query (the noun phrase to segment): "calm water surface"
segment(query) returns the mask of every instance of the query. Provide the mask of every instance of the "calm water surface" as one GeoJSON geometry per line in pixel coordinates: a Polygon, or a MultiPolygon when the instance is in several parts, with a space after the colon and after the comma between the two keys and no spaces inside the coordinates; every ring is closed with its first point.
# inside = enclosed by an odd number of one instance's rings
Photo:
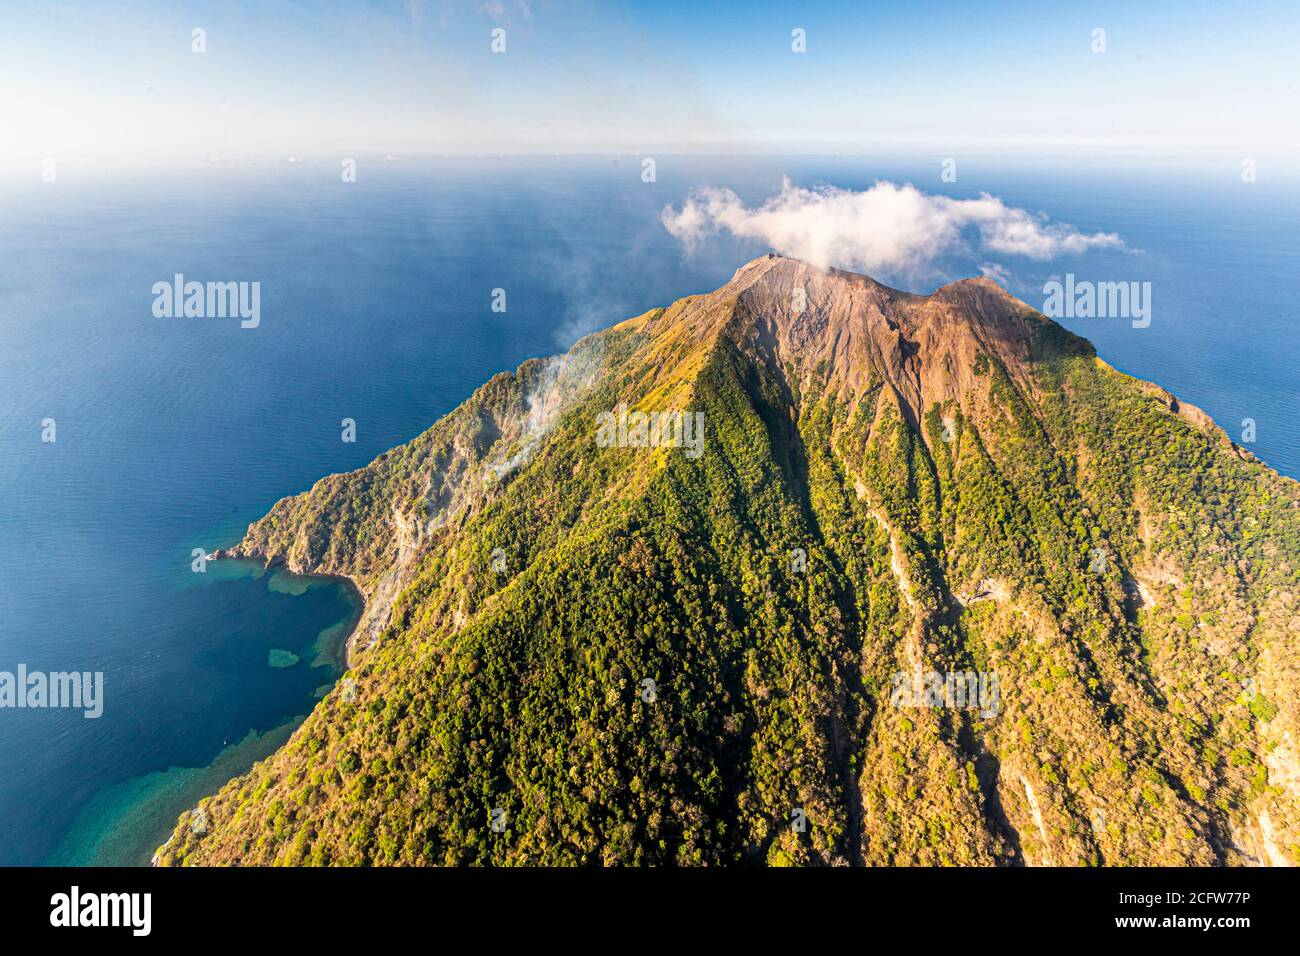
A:
{"type": "MultiPolygon", "coordinates": [[[[352,469],[423,430],[495,372],[566,347],[579,335],[687,294],[713,289],[764,248],[723,237],[689,258],[659,224],[660,211],[699,184],[730,186],[752,204],[779,190],[781,178],[860,189],[883,177],[963,197],[985,191],[1083,229],[1119,232],[1129,248],[1043,263],[1003,258],[1012,291],[1036,306],[1048,276],[1153,282],[1153,325],[1140,331],[1118,320],[1065,320],[1113,364],[1206,409],[1236,438],[1246,417],[1257,423],[1255,453],[1285,474],[1300,476],[1298,305],[1291,289],[1300,270],[1300,192],[1286,184],[1241,184],[1231,163],[1187,173],[964,160],[959,183],[938,182],[938,158],[659,158],[657,183],[642,183],[637,157],[612,158],[361,161],[358,183],[341,184],[336,159],[260,166],[216,166],[155,178],[62,168],[58,184],[0,183],[0,669],[103,671],[104,716],[52,710],[0,710],[0,864],[145,862],[180,811],[276,747],[340,672],[338,646],[357,615],[356,597],[334,581],[305,581],[233,561],[190,572],[191,550],[229,545],[277,499],[328,473],[352,469]],[[180,272],[190,279],[260,281],[262,325],[242,330],[237,321],[154,319],[151,286],[180,272]],[[291,668],[269,666],[275,648],[300,658],[291,668]],[[356,443],[340,441],[341,419],[357,421],[356,443]],[[489,310],[495,288],[507,290],[507,312],[489,310]],[[39,440],[46,417],[57,422],[57,443],[39,440]]],[[[918,293],[977,271],[985,259],[974,254],[944,262],[932,277],[876,276],[918,293]]]]}

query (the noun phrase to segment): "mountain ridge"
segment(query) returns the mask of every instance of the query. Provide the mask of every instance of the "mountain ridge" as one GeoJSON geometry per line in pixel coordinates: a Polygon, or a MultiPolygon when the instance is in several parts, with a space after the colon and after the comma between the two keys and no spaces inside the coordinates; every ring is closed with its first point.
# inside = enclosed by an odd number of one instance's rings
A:
{"type": "Polygon", "coordinates": [[[348,575],[367,598],[351,655],[354,700],[337,686],[280,753],[204,802],[205,833],[183,815],[161,862],[1036,863],[1277,863],[1300,859],[1295,697],[1300,488],[1239,450],[1203,412],[1106,365],[1088,344],[985,279],[957,280],[924,297],[772,254],[743,265],[726,285],[588,335],[564,355],[498,374],[424,434],[364,467],[279,502],[229,554],[286,562],[296,572],[348,575]],[[698,463],[671,447],[597,448],[594,421],[621,403],[633,411],[702,411],[707,439],[698,463]],[[895,706],[900,673],[998,675],[999,714],[942,706],[895,706]]]}

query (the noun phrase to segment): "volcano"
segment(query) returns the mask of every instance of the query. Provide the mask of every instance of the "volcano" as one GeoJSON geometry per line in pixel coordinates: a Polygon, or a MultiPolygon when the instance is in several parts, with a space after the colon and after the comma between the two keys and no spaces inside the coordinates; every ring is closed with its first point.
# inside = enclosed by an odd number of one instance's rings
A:
{"type": "Polygon", "coordinates": [[[350,645],[350,672],[275,755],[201,803],[204,827],[184,815],[157,860],[163,864],[1206,865],[1300,862],[1300,653],[1300,488],[1233,444],[1205,413],[1104,363],[1092,346],[986,279],[964,279],[921,296],[772,254],[744,265],[724,287],[653,310],[580,340],[568,353],[497,375],[417,439],[276,504],[229,553],[355,581],[368,605],[350,645]],[[698,450],[604,427],[640,413],[645,421],[700,422],[698,450]]]}

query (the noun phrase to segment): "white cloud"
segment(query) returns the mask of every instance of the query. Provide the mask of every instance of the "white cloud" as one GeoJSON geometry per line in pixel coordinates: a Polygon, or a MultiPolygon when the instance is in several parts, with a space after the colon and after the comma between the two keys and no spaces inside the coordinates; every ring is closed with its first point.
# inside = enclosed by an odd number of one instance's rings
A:
{"type": "Polygon", "coordinates": [[[974,245],[984,252],[1046,260],[1063,253],[1080,253],[1091,248],[1124,247],[1116,233],[1082,233],[1071,225],[1050,222],[986,193],[973,200],[926,194],[911,185],[880,181],[860,192],[829,187],[814,189],[793,186],[787,178],[780,193],[752,210],[731,190],[707,187],[694,190],[679,210],[666,206],[660,218],[668,231],[693,251],[706,237],[724,229],[738,237],[762,240],[774,250],[823,268],[836,267],[872,274],[918,274],[932,269],[940,256],[974,245]]]}
{"type": "Polygon", "coordinates": [[[982,275],[995,281],[1002,286],[1007,287],[1011,286],[1011,275],[1008,269],[1000,264],[995,262],[985,262],[980,265],[980,271],[982,275]]]}

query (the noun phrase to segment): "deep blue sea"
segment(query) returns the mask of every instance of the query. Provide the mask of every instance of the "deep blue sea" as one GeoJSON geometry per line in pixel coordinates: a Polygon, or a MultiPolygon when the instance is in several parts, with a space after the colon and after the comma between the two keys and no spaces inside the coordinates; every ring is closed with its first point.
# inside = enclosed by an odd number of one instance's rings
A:
{"type": "MultiPolygon", "coordinates": [[[[1152,282],[1152,324],[1143,330],[1117,319],[1064,319],[1118,369],[1159,383],[1210,413],[1237,440],[1245,417],[1256,421],[1255,453],[1282,473],[1300,477],[1300,306],[1292,290],[1300,271],[1300,185],[1269,176],[1242,184],[1236,159],[1180,170],[1166,163],[963,159],[957,183],[940,182],[938,157],[658,157],[656,183],[642,182],[639,157],[360,160],[358,182],[342,183],[337,160],[210,166],[162,175],[62,168],[57,183],[0,182],[0,669],[103,671],[103,717],[86,720],[79,711],[0,709],[0,864],[145,862],[179,811],[277,745],[339,673],[338,644],[358,611],[350,589],[225,561],[191,571],[191,549],[228,546],[279,497],[305,489],[324,474],[355,468],[426,428],[495,372],[565,348],[579,335],[680,297],[714,288],[765,247],[721,236],[689,257],[658,221],[661,209],[701,184],[731,187],[751,204],[775,193],[785,175],[798,184],[864,188],[881,177],[964,198],[986,192],[1082,229],[1117,232],[1128,247],[1041,263],[1000,256],[1014,294],[1039,307],[1047,276],[1152,282]],[[261,282],[261,326],[242,330],[237,320],[155,318],[151,286],[178,273],[194,280],[261,282]],[[291,667],[269,666],[273,648],[301,658],[291,667]],[[356,443],[340,440],[343,418],[356,420],[356,443]],[[57,441],[42,442],[44,419],[55,419],[57,441]],[[504,314],[490,309],[497,288],[507,290],[504,314]]],[[[925,278],[875,277],[918,293],[977,271],[990,257],[971,250],[925,278]]]]}

